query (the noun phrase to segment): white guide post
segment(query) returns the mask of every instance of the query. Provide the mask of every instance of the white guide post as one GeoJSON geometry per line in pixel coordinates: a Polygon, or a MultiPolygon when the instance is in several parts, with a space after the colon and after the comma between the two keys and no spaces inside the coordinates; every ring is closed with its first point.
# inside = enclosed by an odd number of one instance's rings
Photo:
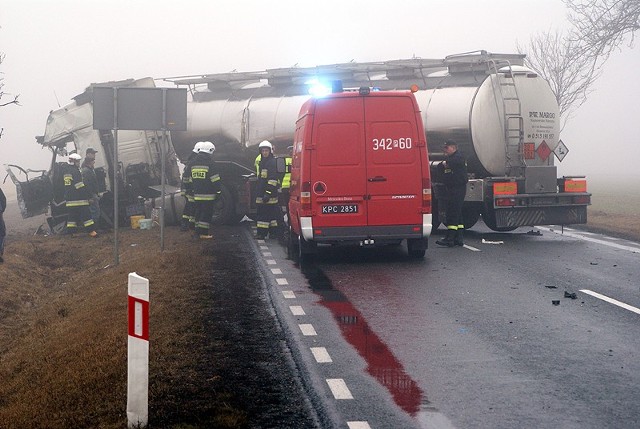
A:
{"type": "Polygon", "coordinates": [[[128,427],[145,427],[148,422],[148,393],[149,341],[149,280],[134,273],[129,273],[128,282],[128,378],[127,409],[128,427]]]}

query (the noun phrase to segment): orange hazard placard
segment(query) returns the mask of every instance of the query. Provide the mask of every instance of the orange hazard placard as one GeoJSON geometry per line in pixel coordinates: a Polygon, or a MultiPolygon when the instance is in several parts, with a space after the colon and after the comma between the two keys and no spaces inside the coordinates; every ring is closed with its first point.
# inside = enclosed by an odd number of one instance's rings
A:
{"type": "Polygon", "coordinates": [[[513,195],[517,194],[517,182],[498,182],[493,184],[493,191],[494,195],[513,195]]]}

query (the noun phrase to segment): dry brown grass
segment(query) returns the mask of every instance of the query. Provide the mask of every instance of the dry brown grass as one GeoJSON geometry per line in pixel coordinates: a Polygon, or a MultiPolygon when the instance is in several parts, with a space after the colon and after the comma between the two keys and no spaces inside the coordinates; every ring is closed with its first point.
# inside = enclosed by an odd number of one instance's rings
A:
{"type": "Polygon", "coordinates": [[[635,241],[640,241],[640,186],[628,186],[634,182],[629,179],[619,179],[617,180],[604,180],[600,181],[594,180],[589,181],[589,190],[592,194],[592,204],[588,209],[588,225],[577,227],[635,241]]]}
{"type": "MultiPolygon", "coordinates": [[[[182,235],[174,228],[167,228],[166,249],[160,252],[158,231],[122,231],[119,266],[113,267],[112,236],[104,236],[93,241],[87,236],[68,237],[14,236],[6,253],[6,262],[0,267],[2,286],[0,295],[0,428],[121,428],[126,426],[126,375],[127,332],[126,303],[128,273],[134,271],[150,280],[152,303],[151,307],[150,410],[154,415],[156,427],[164,427],[163,423],[180,421],[173,408],[186,405],[178,395],[190,393],[202,396],[202,392],[176,389],[176,382],[189,387],[191,379],[201,377],[203,366],[207,365],[207,349],[200,348],[206,341],[201,319],[206,305],[211,305],[211,297],[202,294],[202,285],[207,283],[208,271],[201,268],[215,265],[215,254],[206,252],[194,259],[191,252],[203,244],[182,235]]],[[[245,413],[229,405],[227,392],[218,397],[202,398],[211,401],[205,409],[215,415],[216,427],[240,427],[246,420],[245,413]]]]}

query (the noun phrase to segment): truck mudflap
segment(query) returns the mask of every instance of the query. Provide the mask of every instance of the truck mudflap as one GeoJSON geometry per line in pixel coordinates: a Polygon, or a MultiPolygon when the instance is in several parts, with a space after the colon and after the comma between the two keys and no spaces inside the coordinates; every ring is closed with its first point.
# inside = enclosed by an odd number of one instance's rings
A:
{"type": "Polygon", "coordinates": [[[529,207],[511,208],[507,209],[503,208],[494,210],[495,224],[496,228],[514,228],[524,226],[584,224],[587,223],[587,205],[583,206],[566,206],[544,207],[529,207]]]}

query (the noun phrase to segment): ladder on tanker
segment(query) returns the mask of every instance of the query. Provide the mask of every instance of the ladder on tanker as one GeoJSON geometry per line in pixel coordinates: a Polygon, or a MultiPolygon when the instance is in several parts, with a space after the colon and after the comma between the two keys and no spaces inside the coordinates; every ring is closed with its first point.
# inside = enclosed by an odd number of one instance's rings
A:
{"type": "Polygon", "coordinates": [[[524,121],[522,115],[522,108],[517,88],[511,63],[505,60],[499,62],[493,59],[489,59],[490,71],[490,77],[496,97],[499,95],[502,102],[503,124],[505,144],[505,150],[507,174],[518,176],[523,175],[525,164],[523,151],[524,147],[524,121]]]}

